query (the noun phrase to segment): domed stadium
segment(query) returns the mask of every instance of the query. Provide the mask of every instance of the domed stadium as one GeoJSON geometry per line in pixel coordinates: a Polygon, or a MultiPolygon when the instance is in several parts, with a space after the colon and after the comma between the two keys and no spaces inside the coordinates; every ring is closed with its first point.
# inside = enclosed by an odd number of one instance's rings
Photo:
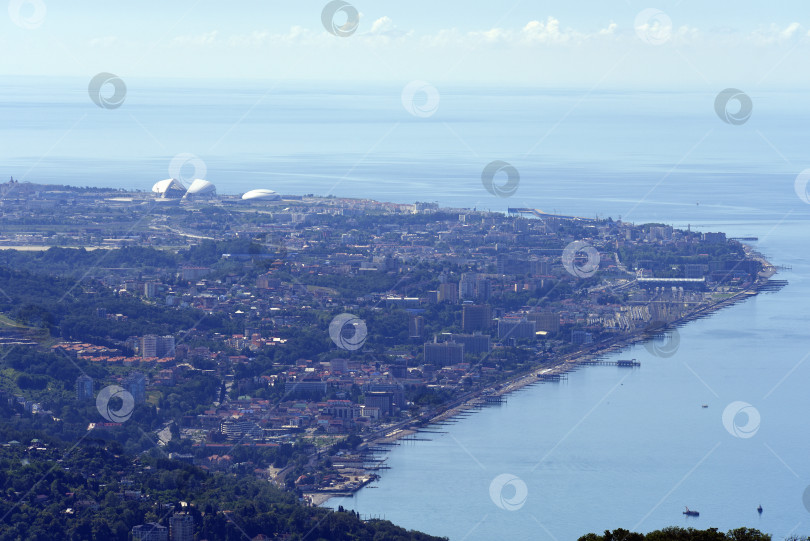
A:
{"type": "Polygon", "coordinates": [[[167,179],[158,182],[153,185],[152,190],[159,198],[172,199],[182,198],[186,192],[185,186],[177,179],[167,179]]]}
{"type": "Polygon", "coordinates": [[[189,187],[184,197],[189,199],[198,198],[207,198],[216,196],[216,188],[214,184],[206,180],[200,179],[194,179],[192,183],[189,187]]]}
{"type": "Polygon", "coordinates": [[[267,189],[255,189],[249,191],[242,195],[242,200],[247,201],[280,201],[282,197],[275,192],[275,191],[267,189]]]}

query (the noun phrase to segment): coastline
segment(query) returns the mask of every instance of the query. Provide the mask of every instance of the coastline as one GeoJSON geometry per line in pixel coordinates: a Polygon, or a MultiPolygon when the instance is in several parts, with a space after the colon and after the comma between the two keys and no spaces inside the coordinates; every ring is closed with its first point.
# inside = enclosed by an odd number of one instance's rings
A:
{"type": "MultiPolygon", "coordinates": [[[[501,382],[487,386],[453,401],[424,418],[403,421],[385,430],[384,436],[380,437],[371,436],[364,439],[363,447],[367,448],[382,445],[397,445],[398,440],[416,434],[419,428],[446,421],[472,409],[482,407],[486,402],[488,396],[500,398],[531,385],[543,382],[542,377],[559,377],[587,365],[590,360],[609,354],[618,353],[633,345],[650,340],[650,334],[645,330],[640,330],[609,343],[598,343],[587,349],[569,353],[550,366],[535,366],[530,370],[521,374],[516,374],[501,382]]],[[[663,329],[675,329],[698,319],[708,317],[718,311],[757,295],[777,272],[776,267],[748,245],[742,244],[747,257],[762,262],[763,269],[756,280],[748,287],[726,298],[707,305],[666,325],[663,329]]],[[[322,506],[334,496],[351,496],[371,482],[370,481],[350,491],[304,493],[313,506],[322,506]]],[[[363,470],[366,476],[373,475],[367,471],[363,470]]]]}
{"type": "MultiPolygon", "coordinates": [[[[500,383],[489,386],[475,392],[476,396],[431,418],[424,424],[429,424],[445,420],[481,404],[481,395],[491,394],[497,396],[503,396],[529,385],[538,382],[540,375],[546,376],[561,375],[574,370],[584,365],[592,358],[621,351],[631,346],[649,340],[649,333],[641,329],[612,343],[594,345],[593,349],[577,351],[564,356],[551,366],[535,367],[526,373],[516,375],[500,383]]],[[[775,267],[762,256],[744,244],[748,256],[763,263],[763,271],[756,282],[749,287],[727,298],[705,306],[666,325],[666,328],[675,328],[706,316],[756,295],[760,290],[776,272],[775,267]]]]}

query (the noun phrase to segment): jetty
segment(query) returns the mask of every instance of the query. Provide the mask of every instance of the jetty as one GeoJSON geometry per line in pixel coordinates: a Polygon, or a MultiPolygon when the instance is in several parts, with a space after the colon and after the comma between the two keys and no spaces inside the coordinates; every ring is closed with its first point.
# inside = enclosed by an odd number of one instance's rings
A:
{"type": "Polygon", "coordinates": [[[567,380],[567,373],[551,373],[545,374],[541,373],[537,375],[537,379],[542,382],[558,382],[567,380]]]}
{"type": "Polygon", "coordinates": [[[629,367],[640,367],[642,364],[635,359],[610,361],[597,359],[595,360],[584,361],[580,364],[592,366],[606,366],[629,367]]]}

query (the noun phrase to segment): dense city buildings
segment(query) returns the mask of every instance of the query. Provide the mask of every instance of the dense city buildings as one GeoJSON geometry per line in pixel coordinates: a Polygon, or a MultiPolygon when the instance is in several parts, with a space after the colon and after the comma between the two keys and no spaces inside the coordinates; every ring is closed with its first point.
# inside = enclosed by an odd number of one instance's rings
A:
{"type": "MultiPolygon", "coordinates": [[[[216,472],[238,473],[267,480],[306,496],[356,490],[374,478],[354,454],[378,440],[396,437],[465,404],[481,404],[519,383],[557,375],[570,366],[704,312],[745,298],[767,285],[773,269],[758,254],[723,235],[679,230],[663,225],[533,214],[514,208],[508,215],[474,210],[319,197],[258,197],[244,201],[227,196],[163,198],[157,207],[153,195],[22,185],[0,200],[0,245],[27,249],[0,251],[0,263],[19,269],[0,285],[12,299],[44,281],[43,268],[54,290],[40,305],[16,311],[19,323],[13,339],[28,355],[47,357],[69,376],[63,383],[48,375],[23,373],[22,349],[7,359],[17,384],[7,398],[20,411],[109,435],[123,434],[134,452],[155,444],[174,460],[216,472]],[[56,414],[68,403],[88,408],[88,418],[56,414]],[[66,202],[44,221],[37,214],[41,202],[66,202]],[[96,396],[110,401],[96,410],[96,396]]],[[[191,539],[193,515],[175,512],[159,524],[144,524],[131,529],[133,539],[191,539]]],[[[131,490],[122,480],[120,497],[141,498],[131,490]]],[[[9,301],[9,311],[22,303],[9,301]]]]}

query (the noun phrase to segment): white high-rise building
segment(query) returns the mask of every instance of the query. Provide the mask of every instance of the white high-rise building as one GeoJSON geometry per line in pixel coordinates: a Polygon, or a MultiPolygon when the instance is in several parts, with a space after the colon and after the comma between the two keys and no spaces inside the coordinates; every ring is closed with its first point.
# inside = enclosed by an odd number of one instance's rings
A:
{"type": "Polygon", "coordinates": [[[175,356],[175,340],[173,336],[169,335],[165,336],[145,335],[141,339],[141,355],[143,358],[152,357],[158,357],[175,356]]]}
{"type": "Polygon", "coordinates": [[[193,541],[194,537],[194,523],[193,516],[187,513],[175,513],[169,520],[170,539],[173,541],[193,541]]]}
{"type": "Polygon", "coordinates": [[[145,358],[150,357],[157,357],[157,336],[153,335],[146,335],[141,338],[140,348],[141,352],[141,357],[145,358]]]}
{"type": "Polygon", "coordinates": [[[475,298],[475,287],[477,278],[477,274],[467,273],[462,273],[459,285],[459,298],[468,300],[475,298]]]}

